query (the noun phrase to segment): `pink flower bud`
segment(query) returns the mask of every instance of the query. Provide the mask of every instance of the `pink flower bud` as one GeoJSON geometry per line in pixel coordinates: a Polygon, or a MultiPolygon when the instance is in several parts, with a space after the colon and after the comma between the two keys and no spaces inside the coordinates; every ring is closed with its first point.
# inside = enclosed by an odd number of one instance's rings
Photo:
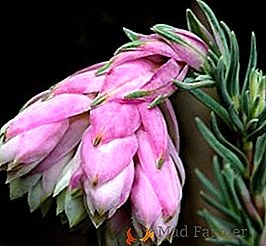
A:
{"type": "Polygon", "coordinates": [[[116,176],[112,179],[104,183],[94,186],[87,178],[84,182],[83,185],[87,199],[86,199],[92,221],[97,228],[107,219],[112,217],[118,208],[124,204],[128,198],[131,191],[132,186],[134,177],[134,164],[132,160],[129,165],[128,165],[116,176]]]}
{"type": "Polygon", "coordinates": [[[137,150],[138,146],[137,140],[135,135],[129,136],[122,138],[117,138],[107,143],[96,146],[95,147],[93,143],[94,141],[91,128],[89,128],[82,141],[81,154],[82,167],[85,173],[87,179],[90,184],[96,187],[96,186],[108,181],[109,181],[119,174],[124,168],[130,164],[137,150]]]}
{"type": "Polygon", "coordinates": [[[20,134],[13,138],[9,140],[1,146],[0,151],[0,163],[2,164],[10,162],[17,163],[18,166],[20,163],[29,164],[42,161],[56,146],[65,133],[69,125],[68,120],[64,120],[59,122],[43,125],[28,131],[20,134]]]}
{"type": "Polygon", "coordinates": [[[201,69],[206,61],[208,51],[208,47],[206,43],[194,34],[188,31],[181,29],[176,28],[166,25],[159,25],[154,25],[153,30],[157,32],[161,37],[165,39],[168,44],[170,45],[181,61],[186,62],[190,66],[197,70],[201,69]]]}
{"type": "Polygon", "coordinates": [[[8,128],[6,134],[6,138],[11,138],[21,133],[45,124],[53,123],[85,112],[89,110],[90,108],[91,99],[83,95],[62,94],[55,97],[49,100],[33,104],[25,109],[14,118],[8,128]]]}
{"type": "MultiPolygon", "coordinates": [[[[180,203],[182,195],[182,189],[175,165],[171,157],[168,156],[161,169],[156,168],[156,160],[154,157],[152,149],[152,144],[146,131],[138,130],[138,140],[140,143],[138,153],[139,164],[137,166],[134,185],[133,185],[131,198],[132,212],[135,219],[143,228],[150,228],[155,232],[160,225],[171,224],[176,225],[180,208],[180,203]]],[[[161,239],[156,236],[154,241],[159,242],[161,239]]],[[[163,240],[170,235],[164,235],[163,240]]],[[[172,229],[174,229],[173,225],[172,229]]]]}
{"type": "Polygon", "coordinates": [[[53,93],[54,95],[65,94],[65,93],[70,94],[86,94],[101,91],[104,83],[105,77],[104,75],[100,76],[96,76],[96,73],[98,69],[104,65],[106,64],[104,63],[100,63],[95,65],[94,65],[79,71],[70,76],[59,83],[53,88],[53,93]]]}

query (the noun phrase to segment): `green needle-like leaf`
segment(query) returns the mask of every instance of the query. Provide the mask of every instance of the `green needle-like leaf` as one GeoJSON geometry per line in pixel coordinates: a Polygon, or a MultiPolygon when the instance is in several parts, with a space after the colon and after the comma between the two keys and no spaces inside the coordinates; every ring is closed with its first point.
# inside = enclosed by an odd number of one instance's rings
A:
{"type": "Polygon", "coordinates": [[[228,109],[230,118],[234,125],[237,130],[241,133],[245,132],[244,131],[244,125],[239,116],[237,111],[235,107],[235,105],[232,101],[231,105],[229,105],[228,109]]]}
{"type": "Polygon", "coordinates": [[[266,121],[264,121],[260,126],[246,137],[247,141],[251,141],[250,140],[260,136],[266,132],[266,121]]]}
{"type": "Polygon", "coordinates": [[[232,164],[236,169],[242,173],[244,172],[244,166],[243,164],[235,154],[223,145],[217,140],[213,134],[199,118],[196,118],[197,125],[201,133],[209,144],[220,156],[224,158],[224,160],[232,164]]]}
{"type": "Polygon", "coordinates": [[[107,62],[101,67],[97,70],[96,75],[97,76],[103,75],[103,74],[107,72],[107,71],[110,67],[112,63],[110,60],[109,62],[107,62]]]}
{"type": "Polygon", "coordinates": [[[227,231],[231,231],[235,226],[235,225],[231,223],[213,215],[206,210],[204,209],[205,210],[198,211],[198,213],[201,217],[205,219],[205,220],[213,231],[214,232],[216,232],[216,236],[222,236],[222,233],[220,232],[227,231]]]}
{"type": "Polygon", "coordinates": [[[248,160],[244,153],[237,148],[234,144],[232,144],[228,141],[225,138],[221,132],[218,126],[218,125],[215,114],[212,111],[211,116],[211,125],[212,129],[215,134],[215,135],[222,144],[227,147],[234,152],[243,163],[245,163],[245,165],[248,165],[248,160]]]}
{"type": "Polygon", "coordinates": [[[202,172],[197,169],[195,169],[195,172],[197,176],[201,182],[208,191],[209,192],[217,199],[221,201],[223,200],[219,191],[218,190],[213,184],[202,172]]]}
{"type": "Polygon", "coordinates": [[[131,50],[133,50],[137,48],[143,44],[144,44],[144,42],[139,40],[134,40],[134,41],[127,43],[118,48],[115,52],[114,55],[116,55],[121,52],[131,50]]]}
{"type": "Polygon", "coordinates": [[[258,212],[253,204],[253,202],[250,193],[241,177],[236,178],[236,182],[240,195],[242,201],[249,215],[261,228],[263,227],[263,223],[258,212]]]}
{"type": "Polygon", "coordinates": [[[266,171],[265,173],[266,167],[266,151],[265,153],[266,145],[266,133],[258,139],[256,145],[256,150],[254,158],[254,165],[253,172],[251,178],[251,185],[252,191],[256,194],[261,194],[266,185],[266,180],[265,182],[266,176],[266,171]]]}
{"type": "Polygon", "coordinates": [[[188,29],[192,32],[196,34],[203,40],[207,43],[211,45],[213,49],[217,52],[218,51],[218,47],[215,44],[215,42],[211,34],[207,29],[200,21],[193,12],[189,9],[188,9],[186,13],[187,19],[188,29]]]}
{"type": "Polygon", "coordinates": [[[241,218],[232,211],[224,206],[215,201],[215,200],[203,192],[200,193],[200,194],[203,199],[210,205],[227,216],[231,219],[233,219],[236,223],[241,224],[241,218]]]}
{"type": "Polygon", "coordinates": [[[195,89],[195,90],[188,91],[194,96],[202,103],[216,113],[223,121],[229,127],[231,127],[231,123],[229,115],[226,110],[221,104],[206,93],[204,92],[200,89],[195,89]]]}
{"type": "Polygon", "coordinates": [[[239,49],[237,40],[235,35],[234,32],[232,32],[230,37],[231,43],[231,53],[230,58],[231,56],[230,63],[230,64],[226,79],[227,81],[227,87],[229,91],[230,96],[235,100],[239,101],[239,90],[240,92],[239,83],[239,73],[240,69],[239,60],[239,49]]]}
{"type": "Polygon", "coordinates": [[[228,107],[232,104],[232,99],[229,94],[227,88],[226,74],[228,69],[226,66],[225,62],[225,58],[222,56],[221,56],[218,62],[216,72],[217,88],[220,98],[224,104],[228,107]]]}
{"type": "MultiPolygon", "coordinates": [[[[198,1],[199,6],[200,6],[207,18],[214,35],[215,40],[218,47],[219,47],[220,53],[226,56],[228,56],[228,47],[226,38],[224,33],[215,15],[208,5],[202,1],[198,1]]],[[[228,60],[227,58],[226,60],[228,60]]]]}
{"type": "Polygon", "coordinates": [[[135,41],[138,40],[139,36],[141,36],[141,34],[135,32],[129,29],[125,28],[123,28],[123,30],[127,36],[131,41],[135,41]]]}
{"type": "Polygon", "coordinates": [[[266,108],[265,106],[262,112],[259,116],[258,118],[259,120],[258,121],[258,125],[264,124],[262,123],[266,121],[266,108]]]}
{"type": "Polygon", "coordinates": [[[241,102],[242,114],[243,115],[247,118],[247,121],[251,116],[251,106],[250,93],[248,89],[241,98],[241,102]]]}
{"type": "Polygon", "coordinates": [[[251,39],[251,43],[250,54],[249,61],[248,65],[244,82],[242,89],[242,95],[244,95],[248,87],[248,83],[250,78],[251,71],[256,67],[257,63],[257,55],[256,42],[256,38],[255,33],[252,32],[251,39]]]}
{"type": "Polygon", "coordinates": [[[255,151],[254,160],[254,166],[255,164],[254,168],[257,168],[260,163],[262,162],[263,156],[265,154],[266,146],[266,133],[264,134],[257,139],[255,151]]]}
{"type": "Polygon", "coordinates": [[[175,80],[174,79],[174,84],[178,87],[185,90],[194,90],[202,87],[206,88],[207,87],[213,87],[215,85],[215,81],[209,80],[197,82],[189,83],[185,83],[181,81],[175,80]]]}
{"type": "Polygon", "coordinates": [[[243,209],[238,197],[237,192],[236,194],[236,189],[235,184],[236,178],[237,176],[234,170],[232,169],[230,164],[226,164],[224,168],[223,172],[225,179],[227,182],[230,194],[231,194],[233,205],[234,203],[234,211],[237,213],[241,213],[243,209]]]}

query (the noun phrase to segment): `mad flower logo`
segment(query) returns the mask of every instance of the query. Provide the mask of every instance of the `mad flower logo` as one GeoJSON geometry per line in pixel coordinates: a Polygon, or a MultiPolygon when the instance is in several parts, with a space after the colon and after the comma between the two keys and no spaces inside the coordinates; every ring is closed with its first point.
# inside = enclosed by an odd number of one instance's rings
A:
{"type": "Polygon", "coordinates": [[[146,229],[146,233],[145,233],[144,237],[138,239],[134,237],[131,233],[132,228],[129,228],[126,233],[127,237],[126,241],[127,245],[132,245],[133,242],[134,244],[137,240],[141,242],[145,242],[150,239],[153,239],[154,237],[154,232],[152,230],[148,229],[146,229]]]}

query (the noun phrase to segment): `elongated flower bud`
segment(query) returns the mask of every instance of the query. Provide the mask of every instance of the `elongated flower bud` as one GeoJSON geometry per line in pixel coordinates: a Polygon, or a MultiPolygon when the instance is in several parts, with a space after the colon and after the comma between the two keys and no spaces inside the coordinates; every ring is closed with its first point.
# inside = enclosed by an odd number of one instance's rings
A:
{"type": "Polygon", "coordinates": [[[194,34],[190,32],[185,30],[172,27],[168,25],[158,24],[153,27],[153,30],[156,32],[169,43],[173,50],[178,54],[180,59],[188,64],[192,67],[197,70],[201,70],[201,69],[206,61],[206,56],[208,52],[208,46],[199,37],[194,34]]]}
{"type": "Polygon", "coordinates": [[[152,102],[157,96],[167,97],[173,93],[176,89],[173,85],[173,80],[177,79],[181,81],[185,78],[189,67],[200,69],[204,64],[207,52],[207,47],[205,43],[192,33],[180,29],[170,30],[164,27],[163,32],[159,33],[172,32],[179,37],[181,43],[171,42],[162,36],[155,34],[147,36],[142,35],[138,36],[138,43],[130,44],[121,47],[118,52],[110,61],[105,71],[106,79],[101,91],[94,102],[95,105],[106,101],[122,101],[136,100],[152,102]]]}
{"type": "MultiPolygon", "coordinates": [[[[180,203],[182,192],[180,181],[178,177],[176,167],[169,155],[160,170],[155,166],[156,160],[152,151],[152,142],[148,134],[144,131],[140,130],[138,133],[138,140],[141,145],[139,146],[138,155],[139,162],[137,167],[134,185],[132,191],[131,202],[134,216],[138,223],[145,228],[150,228],[154,231],[158,228],[159,224],[163,225],[172,221],[173,225],[177,223],[176,216],[177,218],[180,210],[180,203]]],[[[165,234],[163,239],[169,236],[165,234]]],[[[160,237],[155,240],[161,241],[160,237]]],[[[174,226],[171,228],[174,229],[174,226]]]]}

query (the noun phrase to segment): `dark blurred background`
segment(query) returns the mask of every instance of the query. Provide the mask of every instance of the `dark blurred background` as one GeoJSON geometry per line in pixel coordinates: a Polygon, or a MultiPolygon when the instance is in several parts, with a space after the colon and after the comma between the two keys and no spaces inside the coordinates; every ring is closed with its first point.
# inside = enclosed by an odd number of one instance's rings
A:
{"type": "MultiPolygon", "coordinates": [[[[39,92],[46,89],[76,71],[94,63],[110,59],[115,49],[127,41],[121,27],[125,27],[143,33],[150,33],[149,28],[156,23],[164,23],[183,28],[186,28],[185,9],[194,6],[193,1],[186,0],[144,1],[134,1],[126,1],[121,4],[115,2],[93,1],[80,2],[72,1],[61,3],[57,2],[37,1],[33,3],[19,3],[9,2],[7,6],[0,8],[4,18],[1,37],[4,42],[2,46],[2,75],[0,105],[0,125],[2,125],[14,116],[27,99],[39,92]]],[[[0,246],[27,245],[49,245],[54,246],[96,245],[96,233],[93,228],[83,235],[80,231],[69,232],[67,226],[63,226],[53,212],[49,213],[48,217],[43,219],[38,211],[30,215],[25,198],[10,202],[4,173],[0,173],[0,246]]],[[[187,93],[178,92],[173,99],[180,127],[182,148],[181,153],[187,173],[187,180],[184,192],[183,204],[179,225],[180,230],[186,225],[191,228],[196,225],[205,226],[202,220],[197,217],[196,211],[204,206],[199,197],[200,186],[194,174],[195,166],[206,172],[212,178],[210,163],[212,153],[195,128],[194,117],[197,115],[208,120],[208,111],[187,93]]],[[[242,69],[244,69],[248,57],[250,36],[251,30],[257,33],[259,56],[259,67],[265,71],[266,61],[266,44],[264,6],[263,1],[258,0],[248,1],[206,0],[220,19],[224,21],[236,32],[241,47],[242,69]]],[[[201,238],[176,238],[173,245],[209,245],[201,238]]]]}

